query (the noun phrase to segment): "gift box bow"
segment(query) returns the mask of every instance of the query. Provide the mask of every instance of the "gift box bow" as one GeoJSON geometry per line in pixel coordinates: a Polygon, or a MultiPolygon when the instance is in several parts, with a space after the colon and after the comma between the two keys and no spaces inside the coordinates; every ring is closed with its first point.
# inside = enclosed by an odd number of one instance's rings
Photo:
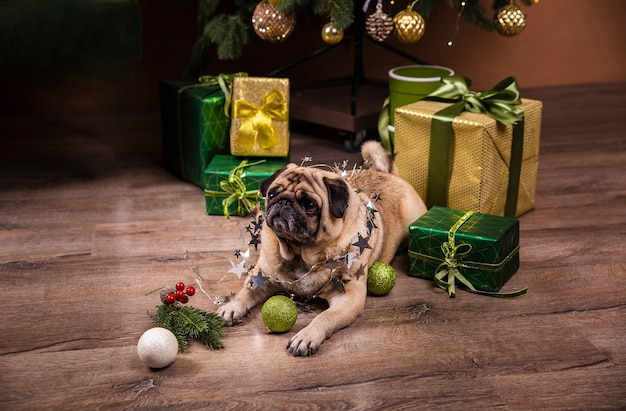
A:
{"type": "Polygon", "coordinates": [[[265,94],[263,98],[260,106],[248,101],[241,99],[235,100],[233,106],[233,117],[243,119],[236,138],[238,145],[247,150],[253,150],[256,141],[262,149],[268,149],[276,145],[278,141],[278,135],[275,128],[272,123],[274,120],[279,121],[288,121],[288,105],[284,93],[276,89],[272,89],[265,94]]]}
{"type": "Polygon", "coordinates": [[[522,161],[524,130],[524,111],[514,106],[521,104],[520,92],[516,79],[511,76],[504,79],[488,90],[481,92],[470,91],[471,80],[462,76],[451,76],[442,78],[442,85],[424,99],[453,104],[433,114],[431,124],[431,136],[429,156],[428,181],[426,196],[427,206],[439,205],[443,206],[447,205],[447,190],[450,174],[451,147],[454,135],[453,128],[453,119],[465,111],[488,115],[497,121],[512,126],[512,132],[511,153],[509,165],[509,177],[504,216],[515,217],[518,195],[522,161]]]}
{"type": "Polygon", "coordinates": [[[226,218],[230,218],[229,208],[233,203],[237,202],[237,211],[239,216],[244,216],[251,209],[255,206],[258,195],[258,190],[248,190],[243,180],[245,167],[253,166],[265,162],[265,160],[260,160],[249,164],[247,159],[243,159],[239,165],[231,170],[227,179],[220,181],[219,185],[222,191],[217,191],[205,189],[205,195],[216,197],[225,197],[222,201],[223,213],[226,218]]]}
{"type": "Polygon", "coordinates": [[[483,295],[504,298],[512,298],[521,296],[527,293],[527,288],[510,293],[491,292],[478,290],[472,284],[462,273],[460,268],[468,268],[477,269],[485,271],[497,271],[502,269],[519,251],[519,245],[505,258],[500,262],[493,264],[481,262],[463,261],[470,253],[472,249],[472,245],[467,243],[456,245],[455,238],[455,233],[475,212],[469,211],[462,216],[448,231],[448,239],[440,245],[443,253],[443,259],[441,259],[409,250],[409,257],[440,263],[435,271],[434,280],[436,285],[443,289],[447,290],[450,297],[456,297],[455,285],[457,280],[463,284],[472,292],[483,295]]]}
{"type": "Polygon", "coordinates": [[[451,76],[441,78],[442,84],[437,90],[428,95],[425,99],[455,104],[435,114],[448,118],[458,116],[464,111],[488,115],[501,123],[511,125],[516,123],[523,119],[524,111],[514,106],[521,104],[520,91],[516,79],[511,76],[502,80],[486,91],[478,92],[469,90],[472,80],[462,76],[451,76]]]}

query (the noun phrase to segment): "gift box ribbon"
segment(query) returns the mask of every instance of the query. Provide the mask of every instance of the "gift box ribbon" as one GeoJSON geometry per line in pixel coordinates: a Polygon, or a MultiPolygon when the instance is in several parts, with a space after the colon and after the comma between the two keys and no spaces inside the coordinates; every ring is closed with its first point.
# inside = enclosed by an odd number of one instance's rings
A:
{"type": "Polygon", "coordinates": [[[477,269],[483,271],[500,271],[519,251],[519,245],[506,256],[501,262],[493,264],[480,262],[463,261],[470,253],[472,249],[472,245],[467,243],[456,245],[455,240],[455,233],[475,212],[469,211],[462,216],[448,231],[448,237],[447,241],[442,243],[441,247],[444,257],[442,259],[409,250],[409,257],[427,261],[440,263],[435,272],[434,279],[435,283],[441,288],[447,290],[450,297],[455,297],[456,293],[455,288],[455,284],[457,280],[463,284],[472,292],[483,295],[504,298],[512,298],[521,296],[527,293],[527,288],[510,293],[489,292],[476,289],[466,277],[461,273],[460,268],[466,268],[477,269]]]}
{"type": "Polygon", "coordinates": [[[471,80],[461,76],[442,77],[442,86],[424,99],[453,104],[435,113],[431,122],[431,135],[429,157],[428,183],[426,197],[426,201],[428,208],[434,205],[447,206],[447,190],[450,177],[450,165],[453,142],[453,119],[465,111],[486,114],[503,124],[512,125],[512,142],[509,169],[509,176],[504,216],[515,218],[522,161],[524,129],[524,111],[514,106],[521,104],[520,92],[515,77],[507,77],[488,90],[481,92],[470,91],[471,80]]]}
{"type": "Polygon", "coordinates": [[[234,101],[233,108],[233,117],[242,119],[236,138],[237,143],[243,150],[252,151],[254,147],[256,141],[263,150],[268,149],[276,145],[278,141],[278,135],[275,128],[272,123],[274,120],[281,121],[288,121],[288,105],[284,93],[276,89],[272,89],[266,93],[260,106],[248,101],[238,99],[234,101]]]}
{"type": "Polygon", "coordinates": [[[226,218],[230,218],[229,208],[233,203],[237,202],[237,211],[239,216],[245,216],[247,212],[255,206],[258,194],[258,190],[248,190],[243,180],[243,172],[245,167],[253,166],[265,162],[265,160],[260,160],[250,164],[246,158],[236,167],[231,170],[227,179],[220,181],[220,187],[222,191],[215,191],[204,189],[205,195],[215,197],[225,197],[222,201],[223,213],[226,218]]]}

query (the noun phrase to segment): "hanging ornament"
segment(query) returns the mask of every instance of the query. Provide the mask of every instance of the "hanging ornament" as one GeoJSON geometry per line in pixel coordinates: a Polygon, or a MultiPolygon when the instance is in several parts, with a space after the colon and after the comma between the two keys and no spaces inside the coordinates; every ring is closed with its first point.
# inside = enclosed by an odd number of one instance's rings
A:
{"type": "Polygon", "coordinates": [[[382,10],[382,0],[378,0],[375,12],[367,17],[365,27],[367,34],[373,39],[380,42],[384,41],[392,31],[394,26],[393,19],[382,10]]]}
{"type": "Polygon", "coordinates": [[[405,10],[399,12],[393,19],[394,27],[395,27],[394,34],[397,40],[403,43],[412,43],[416,42],[424,35],[425,29],[425,21],[421,15],[412,9],[417,0],[411,3],[405,10]]]}
{"type": "Polygon", "coordinates": [[[526,17],[524,12],[515,4],[514,0],[510,0],[508,4],[498,10],[497,11],[494,17],[497,31],[504,36],[510,37],[519,34],[526,27],[526,17]]]}
{"type": "Polygon", "coordinates": [[[252,16],[252,23],[255,31],[259,37],[266,41],[273,42],[281,42],[288,38],[295,28],[295,13],[281,13],[275,5],[276,1],[262,0],[256,7],[252,16]]]}
{"type": "Polygon", "coordinates": [[[343,38],[344,34],[343,30],[340,29],[335,26],[332,20],[325,25],[322,29],[321,35],[324,42],[328,44],[333,45],[339,43],[343,38]]]}

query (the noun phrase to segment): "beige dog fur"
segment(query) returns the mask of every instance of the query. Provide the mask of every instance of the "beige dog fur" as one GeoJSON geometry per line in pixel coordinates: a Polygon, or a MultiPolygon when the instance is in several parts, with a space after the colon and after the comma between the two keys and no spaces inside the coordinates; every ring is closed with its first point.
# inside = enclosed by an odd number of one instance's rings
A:
{"type": "Polygon", "coordinates": [[[328,170],[311,166],[307,167],[291,164],[268,179],[261,187],[266,206],[259,258],[250,276],[259,273],[268,278],[263,287],[256,286],[249,280],[232,300],[218,309],[228,324],[233,325],[241,321],[251,308],[278,293],[306,298],[319,297],[327,300],[329,306],[290,339],[287,348],[294,355],[310,355],[316,352],[324,341],[334,332],[353,323],[363,312],[367,291],[367,269],[376,261],[391,262],[398,249],[408,236],[408,226],[427,211],[423,201],[411,186],[395,174],[394,162],[378,142],[365,142],[362,147],[362,154],[366,167],[362,169],[344,170],[328,170]],[[361,261],[345,265],[347,253],[361,261]]]}

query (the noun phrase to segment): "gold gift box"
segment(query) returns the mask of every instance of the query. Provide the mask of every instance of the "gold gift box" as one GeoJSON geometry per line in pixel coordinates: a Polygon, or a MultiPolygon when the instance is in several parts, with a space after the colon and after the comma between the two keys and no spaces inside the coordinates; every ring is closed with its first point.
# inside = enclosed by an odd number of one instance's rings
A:
{"type": "Polygon", "coordinates": [[[241,156],[286,157],[289,153],[290,135],[288,118],[289,114],[289,97],[290,87],[288,78],[244,77],[234,79],[232,90],[232,115],[230,137],[230,150],[232,155],[241,156]]]}
{"type": "MultiPolygon", "coordinates": [[[[450,175],[448,187],[448,204],[437,204],[449,208],[461,210],[470,210],[482,213],[503,216],[505,208],[509,175],[509,165],[511,156],[512,126],[500,123],[487,115],[468,112],[464,112],[453,120],[454,139],[450,156],[450,175]]],[[[395,133],[394,144],[395,160],[401,177],[411,184],[425,201],[428,182],[428,169],[431,132],[431,121],[434,114],[451,104],[423,100],[395,109],[395,133]]],[[[524,131],[522,161],[518,197],[515,216],[519,216],[533,209],[535,204],[536,183],[538,166],[542,107],[542,102],[523,98],[521,104],[516,106],[524,111],[524,131]]]]}

